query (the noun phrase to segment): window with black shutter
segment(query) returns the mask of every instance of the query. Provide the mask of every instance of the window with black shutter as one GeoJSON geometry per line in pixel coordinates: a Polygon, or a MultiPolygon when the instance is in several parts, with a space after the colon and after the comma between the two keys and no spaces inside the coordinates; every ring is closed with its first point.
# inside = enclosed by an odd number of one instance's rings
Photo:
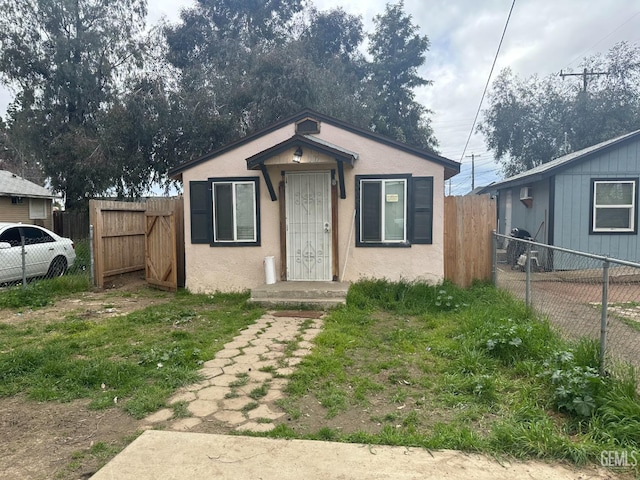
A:
{"type": "Polygon", "coordinates": [[[409,174],[394,175],[356,175],[356,246],[365,247],[407,247],[413,244],[431,244],[433,225],[433,177],[413,177],[409,174]]]}
{"type": "Polygon", "coordinates": [[[207,243],[213,246],[253,246],[260,245],[259,198],[259,177],[235,177],[233,178],[211,178],[206,181],[196,181],[190,182],[191,215],[191,225],[192,243],[207,243]]]}
{"type": "Polygon", "coordinates": [[[409,224],[408,211],[409,185],[410,175],[387,175],[383,176],[369,175],[357,175],[356,180],[356,246],[410,246],[408,240],[409,224]]]}
{"type": "Polygon", "coordinates": [[[412,230],[411,243],[418,244],[432,244],[433,214],[433,177],[412,177],[412,230]]]}
{"type": "Polygon", "coordinates": [[[212,226],[210,182],[206,181],[192,181],[189,183],[190,195],[190,208],[191,230],[191,243],[198,244],[210,244],[212,240],[211,230],[212,226]]]}

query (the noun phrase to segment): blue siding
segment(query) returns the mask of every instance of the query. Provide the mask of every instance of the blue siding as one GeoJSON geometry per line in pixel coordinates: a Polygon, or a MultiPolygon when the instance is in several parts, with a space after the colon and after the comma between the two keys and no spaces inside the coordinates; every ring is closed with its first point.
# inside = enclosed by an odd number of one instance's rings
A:
{"type": "Polygon", "coordinates": [[[549,179],[526,185],[531,187],[533,201],[531,207],[527,207],[524,203],[520,201],[520,187],[516,187],[512,188],[512,213],[511,226],[525,229],[540,242],[546,243],[548,238],[549,198],[549,179]]]}
{"type": "MultiPolygon", "coordinates": [[[[616,147],[583,161],[556,174],[555,195],[554,244],[561,247],[633,261],[640,261],[638,234],[589,234],[591,217],[591,180],[595,178],[638,178],[640,174],[640,141],[636,140],[616,147]]],[[[561,264],[554,267],[561,268],[561,264]]]]}

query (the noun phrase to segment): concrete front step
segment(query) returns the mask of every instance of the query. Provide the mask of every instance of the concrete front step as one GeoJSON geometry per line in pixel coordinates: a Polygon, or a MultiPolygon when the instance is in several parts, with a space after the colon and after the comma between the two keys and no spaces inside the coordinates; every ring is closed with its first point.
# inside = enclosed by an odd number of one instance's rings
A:
{"type": "Polygon", "coordinates": [[[309,305],[323,308],[337,305],[345,302],[349,284],[336,282],[279,282],[269,285],[265,285],[252,289],[250,301],[267,306],[290,305],[309,305]]]}
{"type": "Polygon", "coordinates": [[[286,307],[294,309],[302,307],[310,307],[324,309],[346,303],[346,299],[330,298],[321,299],[317,298],[250,298],[251,302],[267,307],[286,307]]]}

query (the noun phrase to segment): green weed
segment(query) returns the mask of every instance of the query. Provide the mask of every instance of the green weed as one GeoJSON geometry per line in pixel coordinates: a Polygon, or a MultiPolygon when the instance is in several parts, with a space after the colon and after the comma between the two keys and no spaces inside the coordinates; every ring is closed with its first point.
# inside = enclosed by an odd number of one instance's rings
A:
{"type": "Polygon", "coordinates": [[[166,405],[166,400],[177,388],[199,381],[198,371],[203,361],[213,358],[214,354],[242,328],[248,325],[261,315],[262,310],[247,308],[245,295],[194,295],[179,291],[171,303],[151,306],[125,316],[104,318],[98,323],[71,316],[61,322],[47,323],[26,322],[4,329],[0,341],[0,350],[5,352],[0,358],[0,397],[23,393],[29,398],[39,401],[68,401],[79,398],[89,398],[91,408],[102,409],[116,406],[122,408],[138,419],[166,405]]]}

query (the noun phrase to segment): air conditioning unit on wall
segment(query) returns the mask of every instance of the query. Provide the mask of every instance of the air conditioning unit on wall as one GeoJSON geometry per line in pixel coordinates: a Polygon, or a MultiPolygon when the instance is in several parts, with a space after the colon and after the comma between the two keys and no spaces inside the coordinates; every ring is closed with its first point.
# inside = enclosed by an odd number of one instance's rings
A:
{"type": "Polygon", "coordinates": [[[521,187],[520,192],[520,201],[528,208],[530,208],[532,204],[533,196],[532,188],[528,186],[526,187],[521,187]]]}

